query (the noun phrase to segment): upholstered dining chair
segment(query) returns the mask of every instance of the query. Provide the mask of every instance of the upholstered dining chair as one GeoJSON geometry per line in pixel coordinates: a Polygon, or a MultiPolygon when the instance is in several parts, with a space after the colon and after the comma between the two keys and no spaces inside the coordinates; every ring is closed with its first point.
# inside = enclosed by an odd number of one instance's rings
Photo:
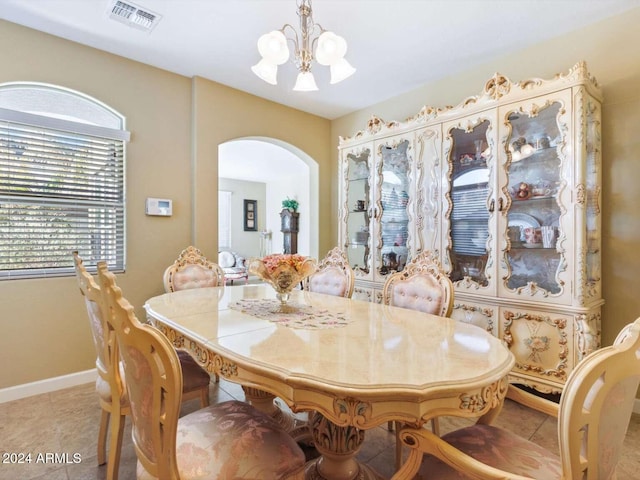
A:
{"type": "MultiPolygon", "coordinates": [[[[98,376],[96,383],[96,390],[101,408],[101,416],[98,435],[97,458],[99,466],[107,463],[107,480],[117,480],[122,440],[125,423],[125,416],[130,414],[130,405],[119,362],[119,355],[114,336],[108,334],[102,312],[103,301],[100,289],[92,275],[88,273],[78,252],[73,252],[74,265],[79,289],[84,298],[97,358],[96,365],[98,376]],[[109,447],[107,459],[107,437],[110,429],[109,447]]],[[[187,352],[180,352],[179,356],[181,368],[185,377],[183,401],[199,398],[203,408],[209,404],[209,389],[210,375],[197,364],[187,352]]]]}
{"type": "Polygon", "coordinates": [[[385,282],[383,289],[383,304],[390,305],[420,311],[446,317],[452,314],[454,292],[452,282],[443,270],[435,254],[429,251],[423,251],[411,260],[402,271],[390,275],[385,282]]]}
{"type": "MultiPolygon", "coordinates": [[[[445,317],[450,317],[453,307],[454,290],[452,282],[443,270],[435,254],[430,251],[423,251],[413,258],[402,271],[390,275],[385,282],[383,289],[383,304],[410,309],[445,317]]],[[[399,467],[402,446],[398,440],[396,446],[396,463],[399,467]]],[[[431,422],[431,427],[434,433],[439,434],[439,425],[436,417],[431,422]]],[[[388,429],[393,430],[394,422],[388,422],[388,429]]]]}
{"type": "Polygon", "coordinates": [[[183,379],[176,352],[170,342],[160,331],[138,321],[129,302],[124,298],[112,272],[101,262],[98,266],[98,280],[103,295],[107,328],[114,333],[117,338],[131,406],[132,436],[138,460],[137,480],[256,479],[304,479],[305,455],[295,442],[271,417],[245,402],[229,401],[210,406],[178,419],[183,379]]]}
{"type": "Polygon", "coordinates": [[[315,273],[305,279],[304,284],[304,289],[313,292],[351,298],[353,292],[355,279],[353,270],[348,261],[346,254],[339,247],[335,247],[327,253],[327,254],[318,265],[315,273]]]}
{"type": "MultiPolygon", "coordinates": [[[[439,437],[424,429],[405,428],[400,431],[399,436],[404,445],[411,449],[408,460],[393,478],[412,478],[411,473],[418,467],[420,474],[414,478],[463,479],[495,479],[499,478],[522,479],[582,479],[586,480],[613,479],[632,412],[636,394],[640,381],[640,318],[621,331],[613,345],[595,351],[582,360],[570,374],[561,395],[558,411],[558,427],[559,455],[533,443],[508,430],[495,426],[478,424],[460,429],[439,437]]],[[[528,395],[520,399],[528,399],[527,406],[547,413],[547,401],[528,395]]]]}
{"type": "Polygon", "coordinates": [[[224,285],[224,273],[221,267],[217,264],[208,260],[199,249],[193,246],[189,246],[183,250],[173,264],[166,269],[163,275],[163,280],[165,291],[170,292],[195,288],[222,286],[224,285]]]}
{"type": "MultiPolygon", "coordinates": [[[[196,288],[223,286],[225,285],[225,276],[222,268],[217,264],[208,260],[199,249],[193,246],[189,246],[183,250],[173,264],[167,267],[163,275],[164,288],[167,293],[196,288]]],[[[219,382],[219,376],[214,373],[214,378],[215,382],[219,382]]],[[[186,352],[180,353],[188,355],[186,352]]]]}

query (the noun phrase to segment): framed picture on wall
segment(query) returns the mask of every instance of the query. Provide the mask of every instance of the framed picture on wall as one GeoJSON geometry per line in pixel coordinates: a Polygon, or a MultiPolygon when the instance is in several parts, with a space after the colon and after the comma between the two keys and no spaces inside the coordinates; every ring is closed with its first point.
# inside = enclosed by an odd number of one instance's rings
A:
{"type": "Polygon", "coordinates": [[[244,199],[244,231],[257,231],[257,200],[250,200],[244,199]]]}

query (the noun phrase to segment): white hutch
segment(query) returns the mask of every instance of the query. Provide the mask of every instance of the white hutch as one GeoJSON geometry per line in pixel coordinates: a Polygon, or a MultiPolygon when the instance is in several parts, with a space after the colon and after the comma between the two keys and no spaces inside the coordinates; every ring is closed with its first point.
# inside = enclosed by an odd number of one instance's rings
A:
{"type": "Polygon", "coordinates": [[[546,393],[560,393],[568,375],[580,359],[600,346],[601,290],[600,250],[601,246],[601,90],[583,62],[550,80],[532,79],[515,83],[497,73],[487,81],[482,92],[446,109],[425,107],[415,116],[403,122],[386,122],[374,116],[365,129],[350,137],[340,137],[340,186],[339,239],[357,276],[354,297],[379,302],[386,276],[401,269],[417,253],[425,249],[436,252],[455,286],[454,319],[479,325],[505,341],[517,359],[511,380],[546,393]]]}

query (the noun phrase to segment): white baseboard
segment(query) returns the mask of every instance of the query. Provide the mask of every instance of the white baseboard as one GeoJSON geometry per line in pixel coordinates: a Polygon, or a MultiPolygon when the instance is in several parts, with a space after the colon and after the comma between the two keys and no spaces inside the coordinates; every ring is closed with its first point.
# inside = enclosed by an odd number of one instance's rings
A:
{"type": "Polygon", "coordinates": [[[87,383],[94,382],[97,378],[97,373],[96,369],[92,369],[75,373],[11,387],[0,389],[0,403],[3,403],[28,397],[39,394],[46,393],[62,389],[87,383]]]}
{"type": "MultiPolygon", "coordinates": [[[[87,383],[94,382],[97,378],[97,373],[96,369],[93,369],[84,371],[21,385],[0,389],[0,403],[3,403],[28,397],[39,394],[46,393],[62,389],[87,383]]],[[[640,398],[636,398],[634,402],[633,412],[640,415],[640,398]]]]}

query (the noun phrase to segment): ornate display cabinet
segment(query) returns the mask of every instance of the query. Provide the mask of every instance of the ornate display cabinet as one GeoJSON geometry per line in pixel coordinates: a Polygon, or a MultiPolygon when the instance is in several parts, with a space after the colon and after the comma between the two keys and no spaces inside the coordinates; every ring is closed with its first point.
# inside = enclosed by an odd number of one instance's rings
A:
{"type": "MultiPolygon", "coordinates": [[[[408,122],[387,124],[373,118],[367,131],[356,136],[368,137],[372,150],[380,142],[378,135],[389,136],[399,128],[407,138],[412,131],[415,162],[410,167],[408,215],[412,218],[408,257],[423,249],[436,250],[455,287],[453,318],[475,324],[502,338],[517,359],[510,381],[547,393],[559,393],[572,369],[584,356],[600,346],[601,297],[600,258],[601,147],[600,143],[601,91],[581,61],[568,72],[549,80],[534,79],[516,83],[497,73],[489,80],[480,95],[465,99],[458,106],[439,110],[426,108],[408,122]],[[371,124],[384,126],[374,132],[371,124]]],[[[342,149],[343,176],[348,170],[346,160],[355,146],[353,138],[342,149]]],[[[375,249],[380,246],[374,239],[368,247],[375,249]]]]}
{"type": "Polygon", "coordinates": [[[349,261],[356,274],[354,297],[379,302],[386,276],[402,269],[424,242],[421,214],[416,215],[416,206],[423,204],[424,194],[417,179],[423,177],[423,168],[418,169],[415,162],[416,132],[410,129],[405,133],[398,133],[399,129],[394,128],[396,124],[387,125],[375,118],[370,121],[368,133],[361,132],[352,142],[343,141],[340,155],[341,169],[340,243],[346,250],[349,261]],[[386,130],[387,135],[375,135],[386,130]]]}

